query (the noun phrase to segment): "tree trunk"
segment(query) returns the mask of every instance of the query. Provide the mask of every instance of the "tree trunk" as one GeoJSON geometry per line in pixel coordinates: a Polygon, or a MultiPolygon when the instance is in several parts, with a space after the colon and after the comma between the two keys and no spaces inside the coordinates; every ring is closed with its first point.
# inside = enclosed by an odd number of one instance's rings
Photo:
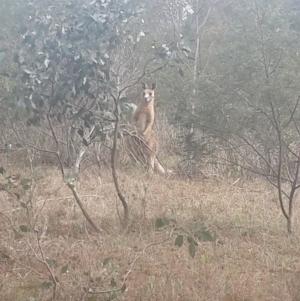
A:
{"type": "Polygon", "coordinates": [[[111,166],[112,174],[116,191],[119,198],[123,206],[124,210],[124,218],[126,224],[129,219],[129,207],[127,202],[120,188],[115,165],[115,161],[117,146],[118,133],[119,123],[118,101],[115,97],[114,97],[115,105],[115,118],[116,118],[114,131],[113,144],[111,154],[111,166]]]}
{"type": "Polygon", "coordinates": [[[292,222],[292,214],[287,220],[287,229],[289,234],[293,233],[292,232],[292,225],[293,227],[292,222]]]}

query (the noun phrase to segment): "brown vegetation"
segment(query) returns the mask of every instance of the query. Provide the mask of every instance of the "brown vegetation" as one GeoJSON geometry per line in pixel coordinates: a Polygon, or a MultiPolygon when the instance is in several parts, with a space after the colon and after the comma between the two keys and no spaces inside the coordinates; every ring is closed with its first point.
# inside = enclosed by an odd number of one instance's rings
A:
{"type": "MultiPolygon", "coordinates": [[[[109,173],[104,173],[102,178],[97,178],[92,170],[87,171],[82,175],[78,188],[87,209],[102,230],[100,236],[88,225],[67,187],[62,183],[59,171],[36,169],[36,188],[32,202],[34,214],[37,218],[36,227],[42,235],[40,241],[46,258],[56,262],[55,273],[60,277],[57,300],[108,300],[108,294],[86,294],[83,288],[98,287],[103,291],[109,291],[120,286],[125,275],[127,290],[116,297],[125,300],[202,300],[240,301],[285,300],[295,301],[299,292],[299,235],[298,231],[299,221],[295,218],[295,235],[287,237],[284,219],[277,204],[274,191],[263,181],[241,181],[212,179],[208,180],[163,179],[158,175],[148,176],[137,171],[133,174],[119,171],[121,182],[130,206],[132,219],[128,227],[124,230],[120,225],[116,209],[119,205],[113,192],[114,188],[109,173]],[[156,231],[154,224],[156,218],[165,217],[171,218],[173,224],[192,231],[195,222],[200,220],[205,223],[216,236],[216,243],[200,242],[196,249],[196,254],[194,260],[189,256],[186,244],[179,248],[174,245],[175,236],[167,240],[171,230],[167,227],[156,231]],[[61,274],[61,268],[68,265],[68,272],[61,274]],[[156,245],[151,245],[161,241],[165,241],[156,245]]],[[[1,218],[0,270],[1,300],[6,301],[16,300],[49,300],[51,289],[45,287],[41,284],[47,280],[47,269],[37,261],[28,245],[10,226],[6,219],[1,218]]],[[[24,209],[19,206],[5,193],[1,191],[1,212],[10,218],[17,229],[26,222],[24,209]]],[[[35,233],[29,232],[23,234],[31,244],[34,250],[38,250],[35,233]]],[[[8,173],[18,171],[15,166],[5,166],[8,173]]],[[[299,205],[295,210],[295,217],[299,211],[299,205]]],[[[22,176],[25,170],[20,170],[22,176]]]]}
{"type": "Polygon", "coordinates": [[[0,301],[66,301],[121,300],[300,301],[299,219],[300,127],[299,55],[300,9],[293,1],[198,1],[55,1],[32,1],[27,6],[21,1],[2,0],[0,11],[5,11],[0,32],[0,262],[0,301]],[[164,173],[156,153],[165,165],[175,170],[169,178],[147,173],[133,166],[130,170],[125,168],[128,157],[119,138],[127,134],[127,144],[135,160],[164,173]],[[161,88],[158,92],[153,85],[143,85],[144,96],[133,116],[131,130],[125,130],[126,118],[136,106],[132,102],[136,84],[145,79],[156,80],[161,88]]]}

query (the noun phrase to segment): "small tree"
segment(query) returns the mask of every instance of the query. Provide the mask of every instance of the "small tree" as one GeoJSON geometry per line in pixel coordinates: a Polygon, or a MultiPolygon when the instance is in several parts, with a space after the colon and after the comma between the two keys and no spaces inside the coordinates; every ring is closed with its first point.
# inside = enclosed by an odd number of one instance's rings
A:
{"type": "Polygon", "coordinates": [[[128,218],[128,206],[119,188],[114,161],[118,137],[122,134],[122,127],[119,121],[126,110],[131,109],[125,94],[127,89],[135,84],[145,75],[147,65],[150,61],[147,55],[139,55],[134,52],[136,44],[140,42],[141,34],[141,26],[136,28],[136,24],[141,24],[138,13],[142,8],[136,2],[100,1],[91,1],[57,2],[54,6],[52,2],[46,1],[31,3],[37,12],[29,17],[28,24],[20,29],[21,36],[18,50],[14,56],[14,61],[18,67],[15,76],[16,84],[12,94],[9,99],[15,109],[15,118],[25,114],[27,127],[33,127],[48,136],[50,140],[50,149],[41,148],[28,144],[22,134],[25,124],[14,122],[14,129],[16,134],[23,142],[37,150],[56,157],[62,174],[84,214],[97,231],[98,229],[82,206],[74,185],[85,152],[91,144],[107,140],[111,135],[113,139],[111,164],[114,179],[118,193],[124,207],[124,217],[128,218]]]}
{"type": "MultiPolygon", "coordinates": [[[[297,80],[299,74],[298,33],[294,28],[296,22],[291,22],[295,12],[282,0],[274,1],[238,1],[217,11],[211,18],[206,27],[207,33],[202,35],[202,50],[205,44],[209,50],[206,62],[201,71],[197,80],[197,102],[194,111],[184,109],[186,114],[180,114],[181,121],[194,127],[194,134],[186,136],[186,144],[189,157],[203,163],[219,163],[234,167],[238,166],[265,177],[277,188],[281,208],[288,223],[288,231],[292,231],[292,218],[293,204],[298,186],[298,172],[299,172],[297,147],[299,138],[298,127],[299,120],[297,95],[299,95],[299,87],[297,80]],[[212,18],[219,13],[221,18],[212,18]]],[[[191,82],[186,78],[185,83],[191,82]]],[[[193,90],[189,89],[191,95],[193,90]]]]}
{"type": "Polygon", "coordinates": [[[243,121],[243,126],[237,128],[232,126],[228,123],[230,131],[233,135],[228,141],[228,145],[235,150],[235,160],[225,159],[226,163],[237,165],[253,173],[266,178],[277,189],[279,202],[282,212],[287,221],[287,229],[290,234],[292,231],[293,211],[293,207],[297,191],[300,187],[299,175],[300,167],[300,154],[299,147],[300,127],[299,123],[300,119],[299,110],[300,96],[295,100],[284,100],[285,106],[281,106],[271,101],[261,99],[257,104],[245,98],[248,105],[247,118],[243,121]]]}

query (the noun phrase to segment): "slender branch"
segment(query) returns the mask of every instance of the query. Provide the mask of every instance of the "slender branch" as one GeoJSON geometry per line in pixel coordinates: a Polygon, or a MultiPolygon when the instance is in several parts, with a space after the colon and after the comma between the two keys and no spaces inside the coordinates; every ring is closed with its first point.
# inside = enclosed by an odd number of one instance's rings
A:
{"type": "Polygon", "coordinates": [[[296,110],[298,107],[300,99],[300,95],[299,95],[296,101],[296,103],[292,111],[290,111],[291,115],[288,121],[284,124],[283,128],[287,127],[291,122],[292,121],[294,120],[294,116],[296,112],[296,110]]]}
{"type": "Polygon", "coordinates": [[[57,288],[57,287],[59,284],[57,281],[54,273],[49,265],[46,260],[41,246],[40,243],[40,239],[38,236],[38,231],[34,229],[32,229],[36,232],[37,236],[37,240],[40,253],[41,253],[42,258],[41,260],[31,244],[25,237],[15,226],[13,223],[13,221],[6,215],[1,212],[0,211],[0,215],[4,218],[8,220],[11,226],[18,235],[23,239],[34,255],[37,261],[44,265],[48,271],[54,284],[53,299],[54,301],[57,288]]]}
{"type": "Polygon", "coordinates": [[[146,246],[134,259],[131,263],[128,270],[124,276],[123,275],[123,279],[122,283],[119,288],[113,290],[99,291],[91,291],[92,288],[84,288],[87,293],[92,294],[103,294],[115,292],[120,291],[124,288],[124,286],[129,275],[131,274],[134,267],[138,260],[145,254],[146,250],[152,246],[159,245],[164,243],[171,239],[174,231],[181,228],[182,227],[173,227],[170,232],[167,238],[164,239],[160,241],[152,243],[146,246]]]}
{"type": "Polygon", "coordinates": [[[295,194],[297,189],[297,185],[299,174],[300,162],[299,157],[297,163],[296,167],[294,181],[292,186],[290,195],[289,200],[289,215],[290,219],[292,217],[293,209],[293,203],[295,194]]]}
{"type": "Polygon", "coordinates": [[[163,69],[169,62],[169,60],[166,61],[162,66],[158,67],[150,72],[148,73],[146,73],[146,68],[148,64],[154,60],[155,59],[149,59],[146,63],[144,67],[143,73],[135,80],[132,84],[128,85],[119,91],[119,96],[126,90],[134,86],[138,83],[139,83],[142,78],[147,75],[151,75],[163,69]]]}
{"type": "Polygon", "coordinates": [[[54,152],[58,160],[62,174],[63,178],[65,176],[64,167],[60,157],[59,145],[59,141],[58,140],[55,132],[50,118],[49,113],[47,113],[47,118],[50,128],[51,131],[56,144],[56,148],[57,150],[58,151],[54,152]]]}
{"type": "Polygon", "coordinates": [[[29,143],[24,141],[19,135],[13,123],[13,128],[14,132],[19,140],[25,145],[40,152],[47,153],[55,155],[59,163],[61,172],[63,177],[65,176],[65,173],[63,164],[61,160],[59,152],[55,151],[45,150],[46,149],[41,149],[29,143]]]}
{"type": "Polygon", "coordinates": [[[38,230],[33,230],[37,233],[36,234],[38,245],[39,250],[42,257],[42,263],[44,264],[48,271],[51,277],[52,281],[54,285],[53,290],[53,296],[52,300],[55,300],[56,295],[57,291],[57,288],[59,284],[55,275],[53,271],[49,265],[46,259],[42,248],[40,242],[40,238],[38,232],[38,230]]]}
{"type": "Polygon", "coordinates": [[[129,208],[126,200],[120,188],[116,171],[115,163],[115,159],[117,147],[118,132],[119,124],[119,123],[118,100],[113,96],[113,97],[115,104],[115,111],[114,113],[116,121],[115,120],[115,125],[113,139],[113,143],[111,155],[111,164],[112,174],[114,181],[115,187],[119,198],[123,206],[124,210],[124,218],[126,222],[129,218],[129,208]]]}
{"type": "Polygon", "coordinates": [[[282,211],[287,220],[291,219],[285,208],[283,203],[282,188],[282,180],[281,176],[282,172],[282,159],[283,155],[282,148],[282,141],[280,125],[279,126],[279,121],[277,121],[275,112],[274,107],[272,103],[270,103],[271,105],[272,114],[274,119],[274,122],[276,126],[277,135],[279,144],[279,159],[277,171],[277,177],[278,193],[280,205],[282,211]]]}
{"type": "MultiPolygon", "coordinates": [[[[201,28],[205,26],[208,20],[210,13],[212,9],[212,7],[209,7],[209,8],[204,19],[201,24],[197,27],[197,33],[200,33],[198,32],[202,29],[201,28]]],[[[216,0],[214,4],[217,2],[216,0]]]]}
{"type": "MultiPolygon", "coordinates": [[[[284,48],[282,44],[280,55],[274,67],[273,68],[269,73],[269,75],[271,75],[276,71],[278,66],[279,66],[279,64],[282,60],[283,54],[283,50],[284,48]]],[[[271,60],[271,57],[270,58],[271,60]]]]}
{"type": "Polygon", "coordinates": [[[133,138],[136,138],[143,143],[144,146],[154,154],[157,160],[164,169],[166,170],[166,169],[160,160],[158,156],[154,151],[154,150],[151,149],[142,137],[136,134],[125,129],[123,131],[129,135],[133,138]]]}
{"type": "Polygon", "coordinates": [[[236,135],[241,139],[256,153],[266,164],[271,170],[275,175],[276,173],[273,167],[266,159],[262,153],[261,155],[261,153],[252,143],[248,141],[248,139],[244,137],[239,134],[236,135]]]}
{"type": "Polygon", "coordinates": [[[101,233],[101,229],[98,227],[85,209],[77,192],[76,188],[73,183],[68,182],[68,186],[72,192],[75,199],[81,210],[83,214],[86,218],[88,221],[92,226],[96,232],[101,233]]]}
{"type": "Polygon", "coordinates": [[[1,249],[1,251],[5,257],[6,257],[12,261],[16,264],[30,271],[35,273],[40,276],[48,280],[49,278],[49,276],[47,275],[45,275],[41,273],[35,269],[33,269],[33,268],[22,263],[18,261],[5,252],[4,253],[1,249]]]}

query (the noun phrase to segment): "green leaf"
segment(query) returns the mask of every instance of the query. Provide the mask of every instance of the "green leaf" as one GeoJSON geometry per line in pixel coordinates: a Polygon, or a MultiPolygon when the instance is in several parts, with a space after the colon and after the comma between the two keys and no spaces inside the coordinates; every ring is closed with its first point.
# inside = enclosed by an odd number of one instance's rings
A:
{"type": "Polygon", "coordinates": [[[82,136],[83,138],[84,132],[82,129],[78,129],[77,133],[78,133],[81,138],[82,136]]]}
{"type": "Polygon", "coordinates": [[[109,297],[106,299],[109,301],[116,300],[117,298],[117,292],[115,291],[111,291],[109,297]]]}
{"type": "Polygon", "coordinates": [[[169,225],[170,221],[171,220],[166,217],[163,217],[163,221],[165,225],[169,225]]]}
{"type": "Polygon", "coordinates": [[[85,138],[83,138],[83,145],[85,146],[89,146],[89,143],[87,139],[85,138]]]}
{"type": "Polygon", "coordinates": [[[29,190],[30,189],[30,185],[24,185],[21,187],[25,190],[29,190]]]}
{"type": "Polygon", "coordinates": [[[69,4],[65,5],[68,9],[72,9],[75,8],[75,4],[69,4]]]}
{"type": "Polygon", "coordinates": [[[1,76],[5,77],[10,78],[10,75],[6,72],[0,72],[0,76],[1,76]]]}
{"type": "Polygon", "coordinates": [[[22,232],[30,232],[30,230],[27,226],[23,225],[22,225],[19,227],[22,232]]]}
{"type": "Polygon", "coordinates": [[[181,46],[181,50],[183,50],[185,52],[190,53],[191,51],[191,49],[187,46],[181,46]]]}
{"type": "MultiPolygon", "coordinates": [[[[44,90],[43,89],[40,93],[40,95],[47,97],[50,97],[51,95],[50,91],[44,90]]],[[[39,98],[39,102],[43,101],[42,100],[42,98],[39,98]]],[[[39,103],[40,106],[42,106],[42,103],[39,103]]]]}
{"type": "Polygon", "coordinates": [[[183,244],[183,235],[178,235],[175,241],[175,246],[181,247],[183,244]]]}
{"type": "Polygon", "coordinates": [[[195,254],[195,244],[193,243],[192,242],[189,246],[189,253],[192,258],[194,258],[195,254]]]}
{"type": "Polygon", "coordinates": [[[21,199],[21,195],[20,194],[15,192],[14,195],[16,196],[17,200],[20,200],[21,199]]]}
{"type": "Polygon", "coordinates": [[[23,64],[25,62],[25,58],[23,56],[19,56],[18,58],[18,62],[21,64],[23,64]]]}
{"type": "Polygon", "coordinates": [[[215,241],[215,240],[212,235],[210,231],[208,229],[201,231],[197,232],[195,236],[196,236],[200,239],[204,241],[215,241]]]}
{"type": "Polygon", "coordinates": [[[54,73],[54,71],[50,69],[47,70],[47,71],[40,73],[40,77],[43,79],[48,80],[54,73]]]}
{"type": "Polygon", "coordinates": [[[117,85],[114,81],[110,81],[108,84],[108,86],[114,89],[117,89],[117,85]]]}
{"type": "Polygon", "coordinates": [[[76,25],[77,28],[79,28],[83,26],[85,24],[87,20],[85,19],[83,19],[79,21],[76,25]]]}
{"type": "Polygon", "coordinates": [[[68,271],[68,265],[66,265],[62,267],[61,270],[61,274],[67,273],[68,271]]]}
{"type": "Polygon", "coordinates": [[[109,264],[111,259],[112,258],[106,258],[103,260],[103,264],[104,266],[109,264]]]}
{"type": "Polygon", "coordinates": [[[56,268],[57,264],[57,262],[55,260],[51,259],[46,259],[46,261],[51,268],[56,268]]]}
{"type": "Polygon", "coordinates": [[[179,67],[178,66],[178,71],[181,77],[184,77],[184,73],[182,69],[179,67]]]}
{"type": "Polygon", "coordinates": [[[137,105],[133,103],[126,103],[126,106],[129,110],[131,112],[135,111],[137,107],[137,105]]]}
{"type": "Polygon", "coordinates": [[[31,184],[31,179],[25,179],[27,178],[23,179],[22,179],[20,183],[22,186],[31,184]]]}
{"type": "Polygon", "coordinates": [[[16,52],[16,54],[14,54],[13,58],[13,62],[16,63],[20,62],[19,61],[19,56],[16,52]]]}
{"type": "Polygon", "coordinates": [[[31,106],[35,111],[37,108],[36,104],[31,100],[30,102],[31,106]]]}
{"type": "Polygon", "coordinates": [[[215,241],[215,240],[209,229],[200,221],[197,221],[195,226],[198,231],[195,234],[195,238],[196,236],[199,240],[208,241],[215,241]]]}
{"type": "Polygon", "coordinates": [[[71,55],[72,53],[69,49],[65,44],[61,44],[63,45],[60,47],[62,47],[62,51],[64,54],[71,55]]]}
{"type": "Polygon", "coordinates": [[[129,99],[128,97],[123,97],[119,99],[119,102],[122,103],[126,103],[130,100],[129,99]]]}
{"type": "Polygon", "coordinates": [[[158,218],[155,222],[155,228],[158,229],[163,227],[164,226],[165,226],[164,220],[162,218],[158,218]]]}
{"type": "Polygon", "coordinates": [[[4,60],[5,56],[6,58],[6,53],[4,52],[0,52],[0,61],[4,60]]]}
{"type": "Polygon", "coordinates": [[[50,282],[42,282],[39,287],[40,289],[44,290],[49,289],[52,285],[52,283],[50,282]]]}
{"type": "Polygon", "coordinates": [[[124,283],[120,290],[121,292],[122,293],[126,291],[126,284],[124,283]]]}
{"type": "Polygon", "coordinates": [[[82,116],[85,111],[85,107],[81,107],[78,112],[76,112],[71,118],[71,119],[75,118],[73,119],[77,119],[82,116]]]}
{"type": "Polygon", "coordinates": [[[23,43],[29,43],[31,40],[32,36],[30,35],[26,35],[23,40],[23,43]]]}
{"type": "Polygon", "coordinates": [[[94,138],[99,136],[102,137],[103,135],[103,133],[100,129],[100,125],[96,125],[94,130],[93,133],[92,139],[94,139],[94,138]]]}
{"type": "Polygon", "coordinates": [[[117,284],[114,278],[112,277],[110,284],[112,287],[115,287],[117,284]]]}
{"type": "Polygon", "coordinates": [[[22,25],[19,30],[19,33],[23,35],[26,33],[28,28],[26,27],[28,26],[22,25]]]}
{"type": "Polygon", "coordinates": [[[21,108],[25,109],[26,107],[26,105],[23,99],[19,99],[17,105],[20,109],[21,108]]]}
{"type": "Polygon", "coordinates": [[[24,66],[23,68],[22,66],[22,69],[26,74],[31,75],[31,74],[35,74],[35,72],[30,70],[24,66]]]}
{"type": "Polygon", "coordinates": [[[190,244],[195,244],[195,243],[194,239],[189,236],[188,235],[187,240],[190,244]]]}
{"type": "Polygon", "coordinates": [[[0,257],[1,261],[3,259],[9,259],[9,255],[8,257],[4,252],[0,251],[0,257]]]}
{"type": "Polygon", "coordinates": [[[165,59],[167,55],[166,53],[160,52],[155,52],[154,55],[156,58],[161,59],[165,59]]]}

